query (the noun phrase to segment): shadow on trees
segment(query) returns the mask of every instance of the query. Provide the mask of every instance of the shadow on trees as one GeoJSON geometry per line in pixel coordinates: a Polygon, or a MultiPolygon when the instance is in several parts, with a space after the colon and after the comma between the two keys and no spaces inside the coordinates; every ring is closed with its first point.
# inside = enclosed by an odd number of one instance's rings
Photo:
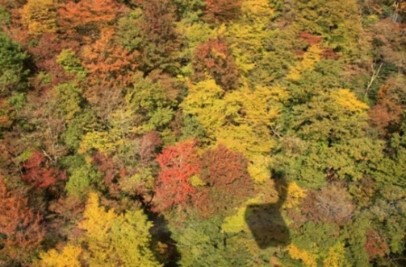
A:
{"type": "Polygon", "coordinates": [[[175,267],[179,266],[178,262],[180,258],[180,254],[176,246],[176,242],[172,238],[172,234],[168,227],[168,223],[164,216],[159,214],[154,213],[149,210],[146,212],[150,220],[153,221],[153,225],[150,231],[152,238],[152,250],[159,261],[166,267],[175,267]],[[159,249],[158,243],[160,243],[164,246],[159,249]]]}
{"type": "Polygon", "coordinates": [[[275,179],[277,189],[279,196],[278,202],[267,204],[256,204],[248,205],[245,214],[245,219],[259,248],[264,249],[269,247],[284,246],[288,245],[290,242],[290,235],[289,230],[281,214],[281,208],[287,197],[287,185],[286,181],[282,176],[275,179]]]}

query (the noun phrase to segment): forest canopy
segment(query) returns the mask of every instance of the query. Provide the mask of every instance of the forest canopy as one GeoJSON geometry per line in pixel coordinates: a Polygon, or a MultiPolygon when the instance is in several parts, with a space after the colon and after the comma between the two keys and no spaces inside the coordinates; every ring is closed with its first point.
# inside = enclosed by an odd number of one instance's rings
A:
{"type": "Polygon", "coordinates": [[[406,189],[406,3],[397,0],[84,0],[0,0],[0,266],[78,267],[83,266],[290,266],[294,267],[405,266],[406,189]]]}

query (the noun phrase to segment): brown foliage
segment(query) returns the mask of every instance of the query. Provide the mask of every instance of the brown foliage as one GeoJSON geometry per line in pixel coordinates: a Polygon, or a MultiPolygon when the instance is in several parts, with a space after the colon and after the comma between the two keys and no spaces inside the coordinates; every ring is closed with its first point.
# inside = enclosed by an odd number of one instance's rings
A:
{"type": "Polygon", "coordinates": [[[145,163],[149,161],[155,157],[158,148],[162,145],[162,141],[158,132],[154,131],[153,131],[146,133],[142,138],[140,144],[140,148],[139,152],[141,159],[142,162],[145,163]]]}
{"type": "Polygon", "coordinates": [[[142,2],[143,14],[140,25],[141,35],[143,39],[142,56],[142,62],[143,60],[145,70],[148,71],[157,68],[165,69],[167,64],[173,64],[174,60],[173,57],[173,53],[179,49],[180,44],[174,23],[175,23],[175,9],[171,0],[147,0],[142,2]]]}
{"type": "Polygon", "coordinates": [[[99,172],[101,172],[104,176],[104,182],[108,189],[111,196],[116,196],[120,193],[120,189],[118,183],[120,178],[123,178],[126,174],[125,168],[119,163],[99,152],[96,152],[93,156],[93,162],[96,166],[99,172]]]}
{"type": "Polygon", "coordinates": [[[212,21],[217,21],[222,22],[230,20],[235,18],[239,15],[241,8],[242,1],[240,0],[205,0],[206,6],[206,14],[208,19],[212,21]]]}
{"type": "MultiPolygon", "coordinates": [[[[55,85],[61,83],[65,81],[69,78],[63,70],[61,66],[56,62],[56,58],[60,53],[63,49],[71,49],[75,51],[79,49],[79,43],[74,40],[63,40],[57,35],[53,33],[45,33],[39,38],[38,43],[34,46],[29,46],[28,51],[32,56],[32,58],[38,71],[43,71],[51,75],[51,82],[50,86],[55,85]]],[[[35,84],[35,80],[33,85],[37,88],[40,88],[40,84],[35,84]]]]}
{"type": "Polygon", "coordinates": [[[194,72],[195,79],[200,80],[204,79],[207,74],[211,75],[216,82],[225,89],[234,89],[238,82],[238,78],[239,74],[230,50],[226,41],[222,38],[217,38],[215,39],[211,39],[201,44],[196,48],[196,52],[194,56],[193,64],[194,72]]]}
{"type": "Polygon", "coordinates": [[[339,225],[343,225],[350,220],[352,215],[355,208],[352,202],[349,194],[346,189],[342,187],[338,184],[331,184],[324,187],[319,191],[308,192],[308,194],[302,203],[302,211],[310,220],[319,221],[327,223],[334,223],[339,225]]]}
{"type": "Polygon", "coordinates": [[[205,186],[198,191],[193,197],[193,201],[194,205],[198,210],[201,216],[207,217],[213,214],[223,214],[232,210],[252,195],[254,189],[252,180],[247,171],[247,160],[240,154],[232,151],[221,145],[215,149],[205,152],[202,156],[200,178],[205,182],[205,186]]]}
{"type": "Polygon", "coordinates": [[[322,40],[322,38],[323,37],[319,36],[306,32],[300,32],[299,36],[308,44],[311,45],[319,44],[322,40]]]}
{"type": "Polygon", "coordinates": [[[20,260],[28,255],[30,251],[38,246],[43,239],[44,235],[44,230],[41,226],[41,216],[33,211],[28,206],[27,199],[23,197],[20,193],[14,192],[9,192],[2,177],[0,177],[0,254],[7,255],[11,258],[20,260]]]}

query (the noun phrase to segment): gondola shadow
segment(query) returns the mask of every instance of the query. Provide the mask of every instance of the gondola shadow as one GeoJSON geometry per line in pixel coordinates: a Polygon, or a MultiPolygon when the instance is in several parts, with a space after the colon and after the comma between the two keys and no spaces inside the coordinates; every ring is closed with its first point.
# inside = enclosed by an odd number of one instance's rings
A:
{"type": "Polygon", "coordinates": [[[256,204],[248,205],[245,214],[245,219],[254,238],[259,248],[264,249],[270,247],[287,246],[290,242],[290,235],[289,230],[281,214],[281,208],[287,197],[287,184],[284,178],[275,179],[276,187],[280,197],[276,203],[262,204],[256,204]]]}

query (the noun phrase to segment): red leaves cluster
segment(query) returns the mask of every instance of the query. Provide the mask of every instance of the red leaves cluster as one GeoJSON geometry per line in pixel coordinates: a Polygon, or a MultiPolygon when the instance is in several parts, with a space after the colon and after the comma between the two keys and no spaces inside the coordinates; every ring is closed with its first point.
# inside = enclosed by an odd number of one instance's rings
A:
{"type": "Polygon", "coordinates": [[[0,177],[0,236],[4,235],[5,239],[0,239],[0,254],[7,255],[12,258],[24,257],[29,251],[38,246],[44,237],[44,231],[41,225],[41,216],[31,210],[28,206],[27,199],[23,197],[20,193],[13,192],[9,192],[2,177],[0,177]]]}
{"type": "Polygon", "coordinates": [[[158,178],[156,189],[156,197],[155,199],[157,204],[156,209],[158,211],[162,211],[176,205],[181,205],[187,202],[196,190],[190,183],[190,178],[194,175],[198,173],[200,169],[199,164],[199,159],[195,147],[195,141],[185,141],[172,146],[166,147],[156,159],[161,169],[158,178]]]}
{"type": "Polygon", "coordinates": [[[374,230],[371,229],[367,231],[367,239],[365,244],[364,247],[370,259],[373,259],[379,257],[383,257],[387,254],[388,254],[390,250],[388,245],[384,238],[378,234],[379,233],[374,230]]]}
{"type": "Polygon", "coordinates": [[[186,141],[164,149],[162,153],[157,157],[157,161],[161,167],[156,188],[156,211],[162,211],[176,205],[187,204],[189,201],[202,217],[208,217],[214,214],[227,214],[253,194],[254,190],[253,182],[248,173],[247,168],[247,160],[240,154],[232,151],[221,145],[214,149],[206,151],[201,158],[196,154],[194,141],[186,141]],[[195,175],[204,183],[195,187],[191,183],[191,177],[195,175]]]}
{"type": "Polygon", "coordinates": [[[235,18],[239,15],[241,8],[242,1],[240,0],[205,0],[206,6],[206,14],[209,20],[222,22],[230,20],[235,18]]]}
{"type": "Polygon", "coordinates": [[[202,217],[207,217],[213,214],[223,214],[234,209],[252,195],[254,189],[253,182],[247,171],[247,160],[239,153],[231,151],[221,144],[215,149],[205,152],[202,156],[202,165],[200,177],[206,184],[198,193],[193,196],[193,202],[202,217]]]}
{"type": "MultiPolygon", "coordinates": [[[[309,45],[316,45],[321,44],[323,40],[321,36],[319,36],[312,34],[308,32],[300,32],[299,36],[303,41],[309,45]]],[[[324,48],[321,54],[322,58],[332,60],[336,60],[340,57],[333,49],[329,48],[324,48]]]]}
{"type": "Polygon", "coordinates": [[[230,50],[225,40],[221,38],[217,38],[215,39],[211,39],[201,44],[197,47],[195,55],[193,64],[195,79],[200,80],[205,78],[206,73],[212,76],[216,83],[223,87],[225,89],[232,89],[237,85],[238,81],[239,72],[236,66],[230,50]]]}
{"type": "Polygon", "coordinates": [[[43,154],[39,151],[35,151],[28,160],[24,162],[23,167],[23,175],[21,176],[22,180],[36,187],[41,188],[46,188],[56,183],[58,179],[62,179],[64,175],[60,171],[55,168],[48,166],[48,161],[43,154]]]}

